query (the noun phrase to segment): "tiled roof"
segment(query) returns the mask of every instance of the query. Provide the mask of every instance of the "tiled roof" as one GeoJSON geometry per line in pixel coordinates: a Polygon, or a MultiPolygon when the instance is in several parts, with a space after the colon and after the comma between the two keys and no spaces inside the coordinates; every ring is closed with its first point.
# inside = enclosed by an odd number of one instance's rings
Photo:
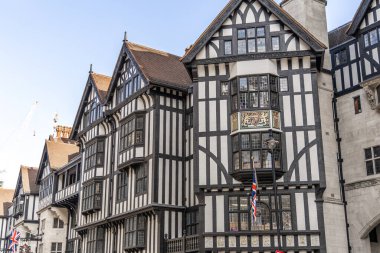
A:
{"type": "Polygon", "coordinates": [[[333,30],[329,32],[328,36],[329,38],[329,42],[330,48],[332,48],[344,43],[345,42],[350,40],[354,38],[354,37],[347,35],[347,29],[350,27],[351,23],[350,21],[349,23],[348,23],[333,30]]]}
{"type": "Polygon", "coordinates": [[[48,140],[46,140],[46,146],[50,167],[53,171],[62,167],[69,162],[69,157],[73,154],[79,152],[79,147],[75,144],[77,143],[61,138],[51,138],[48,140]]]}
{"type": "Polygon", "coordinates": [[[37,184],[36,185],[36,180],[38,169],[33,167],[25,166],[21,166],[20,170],[20,174],[22,182],[22,186],[24,193],[38,194],[39,190],[39,188],[37,184]]]}
{"type": "Polygon", "coordinates": [[[111,78],[111,77],[104,75],[92,72],[91,74],[90,72],[90,76],[93,81],[94,85],[95,85],[97,90],[100,97],[101,102],[103,103],[107,95],[108,90],[110,86],[111,78]]]}
{"type": "Polygon", "coordinates": [[[130,50],[144,76],[148,79],[148,81],[154,84],[159,84],[172,86],[174,87],[185,88],[191,85],[192,81],[184,65],[180,60],[180,57],[176,56],[172,54],[154,49],[127,41],[126,44],[127,48],[130,50]]]}
{"type": "Polygon", "coordinates": [[[8,189],[0,188],[0,216],[4,216],[7,215],[7,209],[12,205],[12,201],[14,193],[14,189],[8,189]]]}

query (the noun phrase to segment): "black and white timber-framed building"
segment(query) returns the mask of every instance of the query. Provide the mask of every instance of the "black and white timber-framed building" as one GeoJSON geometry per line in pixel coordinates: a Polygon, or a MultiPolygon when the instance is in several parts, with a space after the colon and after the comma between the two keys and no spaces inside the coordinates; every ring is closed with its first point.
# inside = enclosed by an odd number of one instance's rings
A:
{"type": "MultiPolygon", "coordinates": [[[[119,253],[123,252],[154,253],[210,252],[217,253],[260,253],[273,252],[279,248],[290,253],[360,252],[365,253],[379,252],[380,245],[379,179],[380,171],[380,134],[379,130],[380,84],[378,73],[380,66],[380,0],[363,0],[352,22],[327,33],[326,0],[285,0],[278,4],[271,0],[231,0],[182,57],[124,40],[112,76],[107,76],[90,71],[72,128],[56,126],[56,135],[45,142],[40,165],[34,179],[40,193],[34,197],[37,205],[32,213],[37,237],[35,248],[37,252],[119,253]],[[258,178],[258,216],[255,225],[250,222],[249,197],[254,167],[258,178]],[[274,138],[279,143],[271,150],[266,140],[274,138]],[[364,123],[360,125],[353,123],[354,118],[364,123]]],[[[14,208],[8,208],[8,214],[19,215],[17,197],[21,191],[20,177],[15,196],[14,208]]],[[[11,218],[8,228],[21,223],[11,218]]]]}

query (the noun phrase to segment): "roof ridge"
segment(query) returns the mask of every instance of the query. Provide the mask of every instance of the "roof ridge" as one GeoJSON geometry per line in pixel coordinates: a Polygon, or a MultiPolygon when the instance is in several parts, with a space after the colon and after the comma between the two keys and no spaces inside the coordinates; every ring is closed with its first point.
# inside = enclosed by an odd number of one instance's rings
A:
{"type": "Polygon", "coordinates": [[[346,26],[351,24],[353,22],[351,21],[348,22],[340,26],[335,28],[327,33],[329,33],[329,34],[334,32],[340,29],[341,29],[346,26]]]}
{"type": "Polygon", "coordinates": [[[130,44],[144,48],[145,48],[153,52],[168,54],[172,56],[174,56],[178,58],[180,58],[180,56],[167,52],[162,50],[156,49],[152,47],[147,46],[139,44],[129,41],[126,41],[127,45],[130,44]]]}
{"type": "Polygon", "coordinates": [[[95,75],[102,76],[108,78],[113,78],[107,75],[95,72],[92,72],[91,75],[95,75]]]}

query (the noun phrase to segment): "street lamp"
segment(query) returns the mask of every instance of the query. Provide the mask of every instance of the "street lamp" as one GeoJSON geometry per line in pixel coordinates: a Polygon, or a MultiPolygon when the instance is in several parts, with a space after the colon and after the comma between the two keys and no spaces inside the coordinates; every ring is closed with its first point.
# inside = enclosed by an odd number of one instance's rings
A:
{"type": "Polygon", "coordinates": [[[275,164],[274,151],[277,146],[279,143],[279,141],[275,140],[272,135],[270,138],[271,139],[266,140],[266,143],[271,153],[271,160],[272,172],[273,184],[274,194],[275,210],[276,224],[277,232],[278,248],[281,248],[280,227],[279,211],[278,213],[279,208],[278,206],[277,187],[276,177],[275,164]]]}

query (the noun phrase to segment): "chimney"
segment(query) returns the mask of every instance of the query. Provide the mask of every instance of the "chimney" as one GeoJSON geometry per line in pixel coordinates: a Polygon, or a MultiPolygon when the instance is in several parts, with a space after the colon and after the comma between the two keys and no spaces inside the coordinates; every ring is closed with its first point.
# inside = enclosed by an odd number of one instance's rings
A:
{"type": "Polygon", "coordinates": [[[63,126],[57,125],[59,126],[56,126],[55,130],[56,134],[56,138],[60,139],[61,138],[69,138],[70,134],[71,134],[72,128],[70,127],[63,126]]]}
{"type": "Polygon", "coordinates": [[[285,0],[280,3],[281,7],[286,11],[295,19],[301,24],[311,33],[323,43],[328,47],[328,38],[327,23],[326,12],[327,0],[285,0]]]}

